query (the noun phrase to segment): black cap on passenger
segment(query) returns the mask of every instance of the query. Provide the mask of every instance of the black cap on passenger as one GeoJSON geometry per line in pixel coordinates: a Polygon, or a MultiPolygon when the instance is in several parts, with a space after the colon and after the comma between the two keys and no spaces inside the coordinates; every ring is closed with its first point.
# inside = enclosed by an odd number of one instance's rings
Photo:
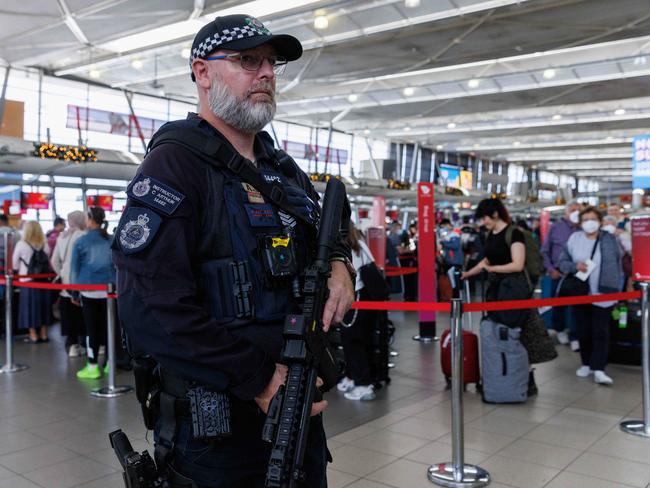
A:
{"type": "MultiPolygon", "coordinates": [[[[247,15],[236,14],[216,18],[204,26],[196,35],[193,42],[189,61],[190,67],[195,59],[204,59],[217,49],[225,49],[237,51],[242,51],[254,48],[267,43],[273,45],[278,55],[284,57],[289,61],[297,60],[302,55],[303,49],[299,40],[292,36],[284,34],[274,35],[258,19],[247,15]]],[[[195,81],[193,72],[190,77],[195,81]]]]}

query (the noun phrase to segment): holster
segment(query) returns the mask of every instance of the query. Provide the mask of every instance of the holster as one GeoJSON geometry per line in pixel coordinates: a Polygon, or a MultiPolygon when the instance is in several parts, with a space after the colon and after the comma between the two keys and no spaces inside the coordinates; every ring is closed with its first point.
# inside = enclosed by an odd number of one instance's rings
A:
{"type": "Polygon", "coordinates": [[[138,357],[133,360],[133,369],[136,387],[136,395],[141,407],[145,426],[149,431],[154,429],[159,409],[159,397],[161,389],[161,385],[156,361],[149,357],[138,357]]]}

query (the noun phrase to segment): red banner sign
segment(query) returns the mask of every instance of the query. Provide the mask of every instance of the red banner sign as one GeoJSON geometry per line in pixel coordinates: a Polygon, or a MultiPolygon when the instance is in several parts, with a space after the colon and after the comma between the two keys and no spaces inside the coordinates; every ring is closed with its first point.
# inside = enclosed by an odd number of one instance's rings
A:
{"type": "MultiPolygon", "coordinates": [[[[432,183],[422,182],[418,184],[418,260],[419,272],[418,276],[419,284],[419,301],[424,302],[435,302],[437,299],[436,286],[436,272],[435,268],[436,254],[435,230],[434,188],[432,183]]],[[[436,318],[436,313],[432,311],[430,312],[420,312],[420,322],[433,322],[436,318]]]]}
{"type": "Polygon", "coordinates": [[[550,214],[549,210],[542,210],[540,217],[540,232],[541,242],[543,243],[546,239],[550,230],[551,223],[550,214]]]}
{"type": "Polygon", "coordinates": [[[49,202],[51,198],[51,194],[43,193],[31,193],[21,192],[21,209],[35,209],[40,210],[49,209],[49,202]]]}
{"type": "Polygon", "coordinates": [[[385,228],[385,219],[386,211],[385,198],[378,196],[373,198],[372,218],[372,222],[373,226],[385,228]]]}
{"type": "Polygon", "coordinates": [[[367,230],[367,244],[374,258],[376,265],[381,269],[385,269],[386,255],[386,233],[384,227],[369,227],[367,230]]]}
{"type": "Polygon", "coordinates": [[[650,253],[650,215],[632,217],[631,223],[632,237],[633,273],[633,279],[640,281],[650,281],[650,259],[648,259],[648,253],[650,253]]]}
{"type": "Polygon", "coordinates": [[[87,200],[87,204],[89,207],[96,206],[101,208],[106,211],[113,211],[113,195],[94,195],[92,196],[88,196],[87,200]]]}

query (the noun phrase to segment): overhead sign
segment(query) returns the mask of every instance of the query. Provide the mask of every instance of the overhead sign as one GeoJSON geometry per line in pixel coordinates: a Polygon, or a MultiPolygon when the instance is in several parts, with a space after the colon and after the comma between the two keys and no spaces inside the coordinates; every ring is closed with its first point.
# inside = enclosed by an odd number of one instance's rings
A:
{"type": "Polygon", "coordinates": [[[468,190],[472,190],[473,186],[473,176],[471,171],[464,170],[460,170],[460,187],[464,188],[468,190]]]}
{"type": "Polygon", "coordinates": [[[49,203],[52,196],[51,194],[43,193],[31,193],[21,192],[21,209],[35,209],[40,210],[49,209],[49,203]]]}
{"type": "Polygon", "coordinates": [[[440,165],[439,174],[443,185],[453,187],[460,187],[460,167],[442,164],[440,165]]]}
{"type": "Polygon", "coordinates": [[[144,137],[148,139],[167,121],[162,120],[138,116],[137,121],[133,115],[83,107],[74,105],[67,105],[67,114],[66,127],[73,129],[107,133],[128,136],[136,136],[138,133],[138,125],[144,137]]]}
{"type": "Polygon", "coordinates": [[[650,135],[639,136],[633,138],[633,167],[632,176],[634,189],[650,189],[650,135]]]}
{"type": "Polygon", "coordinates": [[[114,199],[112,195],[94,195],[92,196],[88,196],[87,203],[88,207],[96,206],[101,208],[106,211],[113,211],[113,201],[114,199]]]}
{"type": "Polygon", "coordinates": [[[646,258],[650,250],[650,215],[644,215],[642,216],[636,216],[631,218],[632,242],[633,268],[632,277],[638,281],[646,281],[650,282],[650,259],[646,258]]]}

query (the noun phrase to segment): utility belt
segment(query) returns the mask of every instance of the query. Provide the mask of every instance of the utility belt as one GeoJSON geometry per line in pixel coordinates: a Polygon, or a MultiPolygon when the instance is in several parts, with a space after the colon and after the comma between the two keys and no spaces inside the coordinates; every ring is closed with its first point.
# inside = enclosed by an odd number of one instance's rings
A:
{"type": "Polygon", "coordinates": [[[145,425],[148,431],[158,427],[158,438],[154,452],[155,463],[160,472],[169,471],[177,432],[177,426],[180,420],[191,420],[193,437],[207,441],[214,441],[231,436],[230,395],[224,391],[215,391],[205,386],[195,385],[162,369],[158,363],[151,358],[135,358],[134,363],[134,371],[136,386],[136,394],[141,406],[145,425]]]}

